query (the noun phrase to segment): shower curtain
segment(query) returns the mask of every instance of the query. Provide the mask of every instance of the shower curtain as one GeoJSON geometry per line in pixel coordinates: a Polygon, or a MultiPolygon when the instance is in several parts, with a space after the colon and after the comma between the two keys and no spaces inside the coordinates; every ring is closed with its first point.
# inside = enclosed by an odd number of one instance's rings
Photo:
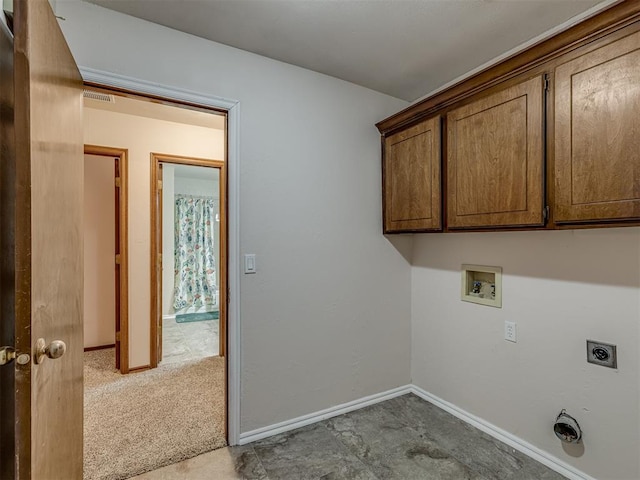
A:
{"type": "Polygon", "coordinates": [[[198,307],[215,304],[216,292],[216,280],[214,238],[215,215],[216,211],[213,197],[204,197],[179,194],[175,196],[175,272],[174,307],[176,311],[189,307],[198,307]]]}

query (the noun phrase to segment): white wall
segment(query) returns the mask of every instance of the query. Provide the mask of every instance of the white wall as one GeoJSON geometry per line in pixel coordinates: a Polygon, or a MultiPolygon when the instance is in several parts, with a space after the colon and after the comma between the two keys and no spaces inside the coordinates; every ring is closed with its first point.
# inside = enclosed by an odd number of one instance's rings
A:
{"type": "Polygon", "coordinates": [[[115,193],[114,176],[114,160],[110,157],[91,155],[85,155],[84,168],[84,348],[115,344],[116,293],[115,288],[115,227],[116,217],[114,197],[115,193]]]}
{"type": "MultiPolygon", "coordinates": [[[[241,278],[241,431],[248,431],[402,385],[410,381],[410,266],[402,254],[381,233],[381,191],[380,144],[375,122],[406,106],[404,102],[352,84],[135,19],[83,2],[59,2],[62,28],[79,65],[240,101],[240,252],[257,254],[258,273],[241,278]]],[[[402,251],[410,246],[410,239],[395,238],[402,251]]],[[[140,222],[139,228],[148,231],[148,225],[140,222]]]]}
{"type": "MultiPolygon", "coordinates": [[[[219,199],[219,181],[217,178],[213,179],[209,178],[203,179],[198,179],[180,176],[176,175],[175,182],[175,194],[184,194],[188,195],[213,197],[215,199],[219,199]]],[[[193,168],[201,168],[205,169],[206,167],[190,167],[193,168]]],[[[219,169],[212,170],[217,173],[219,169]]]]}
{"type": "Polygon", "coordinates": [[[639,381],[640,255],[640,228],[565,231],[416,235],[414,241],[412,283],[412,380],[420,387],[524,439],[596,478],[604,480],[639,479],[638,456],[640,449],[639,381]],[[503,308],[499,309],[460,301],[460,265],[464,263],[503,267],[503,308]],[[552,430],[553,420],[563,407],[575,417],[584,431],[584,452],[573,449],[564,450],[552,430]],[[614,370],[586,363],[586,338],[618,345],[618,369],[614,370]],[[517,322],[517,344],[503,340],[505,320],[517,322]]]}
{"type": "Polygon", "coordinates": [[[130,368],[148,365],[150,345],[150,181],[151,163],[150,156],[151,152],[221,160],[225,158],[224,147],[224,132],[219,130],[170,122],[144,117],[140,117],[90,108],[84,108],[85,144],[91,144],[128,149],[129,172],[129,232],[129,318],[130,368]]]}

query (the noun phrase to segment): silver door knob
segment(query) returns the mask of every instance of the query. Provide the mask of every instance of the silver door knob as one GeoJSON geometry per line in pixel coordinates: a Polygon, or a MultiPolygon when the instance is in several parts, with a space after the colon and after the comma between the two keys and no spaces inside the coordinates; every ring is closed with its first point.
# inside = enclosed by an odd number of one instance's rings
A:
{"type": "Polygon", "coordinates": [[[36,364],[39,364],[47,357],[51,359],[56,359],[61,357],[66,351],[66,345],[63,341],[59,340],[54,340],[48,346],[43,338],[37,340],[35,348],[36,351],[34,356],[36,364]]]}

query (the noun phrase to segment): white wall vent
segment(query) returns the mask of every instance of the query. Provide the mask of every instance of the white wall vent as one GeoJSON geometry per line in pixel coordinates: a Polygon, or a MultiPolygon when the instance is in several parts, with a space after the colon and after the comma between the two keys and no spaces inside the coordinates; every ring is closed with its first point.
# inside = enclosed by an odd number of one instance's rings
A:
{"type": "Polygon", "coordinates": [[[90,99],[107,103],[115,103],[115,97],[114,95],[102,93],[85,89],[83,93],[84,98],[90,99]]]}

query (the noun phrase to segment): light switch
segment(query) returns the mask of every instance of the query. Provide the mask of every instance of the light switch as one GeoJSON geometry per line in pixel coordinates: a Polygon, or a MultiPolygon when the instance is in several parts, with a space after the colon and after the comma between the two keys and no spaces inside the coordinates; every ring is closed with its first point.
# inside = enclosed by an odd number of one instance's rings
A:
{"type": "Polygon", "coordinates": [[[245,266],[244,273],[247,274],[255,274],[256,272],[256,255],[254,254],[245,254],[244,257],[245,262],[245,266]]]}

